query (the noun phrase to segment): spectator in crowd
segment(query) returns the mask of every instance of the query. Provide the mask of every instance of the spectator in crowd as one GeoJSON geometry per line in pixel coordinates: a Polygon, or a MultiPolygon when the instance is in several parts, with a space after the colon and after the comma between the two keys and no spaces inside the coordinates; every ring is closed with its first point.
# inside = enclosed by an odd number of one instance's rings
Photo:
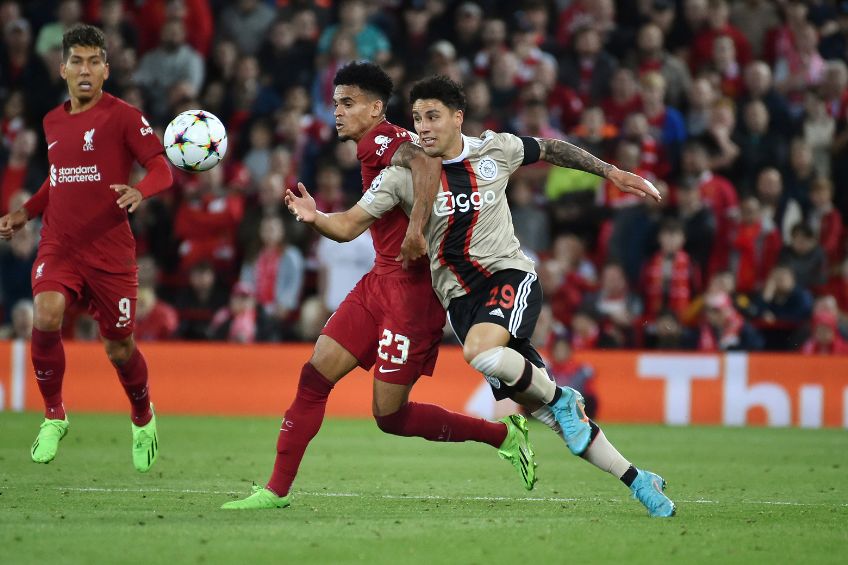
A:
{"type": "Polygon", "coordinates": [[[224,307],[217,311],[211,321],[208,329],[209,339],[221,341],[225,341],[244,344],[253,343],[257,340],[259,315],[252,289],[248,283],[238,282],[233,286],[228,306],[224,307]]]}
{"type": "Polygon", "coordinates": [[[791,237],[788,245],[784,246],[779,256],[779,262],[788,266],[794,273],[798,284],[804,288],[816,290],[826,282],[826,269],[827,261],[825,253],[809,225],[803,222],[799,222],[791,229],[791,237]]]}
{"type": "Polygon", "coordinates": [[[679,146],[686,140],[687,134],[682,114],[676,109],[667,105],[665,101],[666,91],[665,80],[659,72],[648,72],[641,77],[641,96],[643,104],[643,111],[651,127],[653,135],[660,140],[664,147],[666,155],[675,160],[679,157],[679,146]]]}
{"type": "Polygon", "coordinates": [[[629,61],[629,66],[639,76],[647,72],[659,70],[666,83],[666,101],[673,107],[683,107],[686,95],[690,90],[691,79],[689,71],[684,62],[664,49],[664,34],[660,26],[652,22],[645,24],[639,29],[637,39],[637,49],[633,51],[629,61]]]}
{"type": "Polygon", "coordinates": [[[265,36],[268,29],[274,21],[274,9],[266,3],[259,0],[237,0],[230,3],[221,13],[217,21],[221,36],[235,42],[240,52],[245,55],[252,55],[257,52],[265,36]]]}
{"type": "Polygon", "coordinates": [[[805,141],[800,137],[796,137],[791,141],[789,155],[789,165],[784,176],[784,185],[786,196],[798,202],[807,214],[811,206],[810,193],[813,182],[817,176],[813,163],[812,151],[805,141]]]}
{"type": "Polygon", "coordinates": [[[643,304],[637,293],[631,291],[624,271],[621,265],[616,263],[606,263],[601,272],[600,285],[597,291],[587,293],[582,300],[581,309],[598,313],[607,327],[615,328],[615,334],[625,336],[628,341],[632,341],[633,326],[641,317],[643,313],[643,304]]]}
{"type": "Polygon", "coordinates": [[[347,34],[353,39],[355,50],[360,57],[378,63],[385,63],[390,56],[391,46],[385,35],[375,26],[368,23],[368,7],[363,0],[342,0],[339,10],[339,23],[327,27],[323,32],[318,42],[318,55],[325,55],[331,51],[331,46],[337,34],[347,34]]]}
{"type": "Polygon", "coordinates": [[[16,134],[8,152],[0,149],[0,197],[0,215],[4,215],[13,210],[8,206],[13,197],[21,191],[33,191],[45,180],[45,171],[38,166],[38,162],[34,159],[36,148],[37,138],[35,132],[29,129],[24,129],[16,134]]]}
{"type": "Polygon", "coordinates": [[[775,65],[774,79],[777,89],[786,96],[790,106],[790,111],[797,116],[803,111],[804,95],[806,91],[819,85],[824,80],[825,62],[818,51],[818,32],[813,24],[804,23],[794,32],[791,46],[778,55],[775,65]]]}
{"type": "Polygon", "coordinates": [[[625,67],[620,67],[614,72],[610,86],[610,95],[602,101],[601,106],[607,119],[616,124],[622,124],[627,116],[641,110],[642,103],[639,93],[639,86],[635,78],[633,71],[625,67]]]}
{"type": "Polygon", "coordinates": [[[162,95],[179,83],[186,82],[191,88],[191,93],[195,96],[200,93],[204,78],[205,69],[202,57],[185,41],[185,27],[181,20],[173,19],[166,22],[162,28],[161,39],[158,47],[144,55],[139,63],[139,67],[134,76],[134,80],[144,89],[148,108],[151,114],[155,119],[167,121],[168,109],[166,105],[168,98],[162,95]]]}
{"type": "Polygon", "coordinates": [[[713,49],[709,63],[709,69],[716,73],[718,77],[719,89],[723,96],[734,97],[740,94],[743,88],[742,67],[737,58],[736,48],[732,38],[726,35],[722,35],[715,38],[713,42],[713,49]]]}
{"type": "Polygon", "coordinates": [[[615,338],[604,331],[601,326],[597,314],[588,309],[582,308],[574,313],[571,324],[572,334],[572,347],[574,351],[581,351],[616,348],[620,345],[615,338]]]}
{"type": "Polygon", "coordinates": [[[801,126],[801,132],[804,140],[810,148],[813,155],[813,164],[818,175],[825,176],[830,176],[831,151],[836,129],[836,122],[829,112],[825,102],[817,93],[811,91],[807,93],[805,101],[805,112],[801,126]]]}
{"type": "Polygon", "coordinates": [[[453,31],[450,35],[461,65],[466,69],[470,70],[475,55],[482,47],[481,34],[483,19],[483,9],[476,3],[468,1],[461,4],[457,9],[455,15],[453,31]]]}
{"type": "Polygon", "coordinates": [[[351,242],[342,244],[327,238],[321,238],[317,245],[316,256],[318,279],[318,293],[311,301],[315,304],[308,305],[309,300],[303,304],[301,316],[301,326],[308,329],[304,334],[317,336],[327,319],[339,306],[358,280],[372,267],[375,255],[370,233],[367,231],[351,242]]]}
{"type": "Polygon", "coordinates": [[[790,134],[793,128],[793,120],[790,115],[789,107],[786,100],[773,86],[773,76],[772,71],[768,64],[762,61],[753,61],[745,67],[743,76],[745,93],[738,101],[737,107],[739,111],[741,121],[743,109],[753,100],[759,100],[765,105],[775,130],[784,135],[790,134]]]}
{"type": "Polygon", "coordinates": [[[645,346],[650,349],[669,351],[688,350],[694,350],[699,339],[694,331],[682,325],[677,315],[673,311],[665,310],[658,314],[654,323],[649,329],[646,339],[645,346]]]}
{"type": "Polygon", "coordinates": [[[604,51],[599,33],[594,27],[586,26],[576,30],[573,37],[573,52],[569,51],[560,61],[559,77],[562,82],[575,90],[586,104],[597,104],[609,96],[612,76],[616,66],[615,59],[604,51]]]}
{"type": "Polygon", "coordinates": [[[726,293],[720,292],[706,296],[704,318],[701,324],[697,350],[707,352],[730,351],[755,351],[763,348],[763,340],[759,334],[734,308],[730,298],[726,293]]]}
{"type": "Polygon", "coordinates": [[[62,36],[68,29],[81,22],[82,11],[82,7],[79,0],[60,0],[55,12],[57,20],[42,27],[39,32],[35,44],[35,50],[38,55],[42,57],[46,56],[50,50],[62,45],[62,36]]]}
{"type": "Polygon", "coordinates": [[[789,325],[800,324],[811,316],[813,304],[813,298],[810,292],[796,283],[794,272],[787,265],[778,265],[772,270],[758,299],[758,307],[762,320],[770,324],[777,322],[789,325]]]}
{"type": "Polygon", "coordinates": [[[262,219],[260,226],[260,238],[262,245],[258,255],[243,266],[239,280],[253,290],[256,302],[263,314],[269,320],[266,338],[276,340],[293,337],[293,323],[296,319],[302,291],[304,274],[304,261],[302,255],[298,249],[288,244],[282,217],[271,216],[262,219]]]}
{"type": "Polygon", "coordinates": [[[840,213],[833,207],[833,185],[828,177],[818,177],[813,181],[810,191],[810,200],[812,205],[807,219],[808,223],[818,239],[819,244],[825,253],[829,268],[835,273],[839,266],[841,258],[845,256],[845,233],[842,219],[840,213]]]}
{"type": "Polygon", "coordinates": [[[236,231],[243,215],[243,198],[241,194],[229,189],[224,183],[222,167],[216,167],[195,178],[185,188],[183,201],[177,210],[174,220],[174,234],[180,240],[179,251],[182,270],[186,271],[194,264],[200,261],[211,261],[222,276],[225,282],[231,278],[236,260],[236,231]]]}
{"type": "Polygon", "coordinates": [[[828,312],[818,312],[813,316],[812,323],[812,334],[808,340],[802,346],[801,351],[805,354],[844,355],[848,355],[848,342],[839,334],[837,317],[833,314],[828,312]]]}
{"type": "Polygon", "coordinates": [[[676,193],[677,207],[677,217],[683,225],[685,240],[684,250],[690,257],[703,277],[708,273],[711,255],[716,233],[716,223],[712,211],[704,203],[698,188],[694,183],[686,183],[677,187],[676,193]]]}
{"type": "Polygon", "coordinates": [[[743,32],[750,45],[753,57],[761,57],[763,46],[768,31],[778,26],[780,22],[778,8],[771,0],[742,0],[733,2],[730,7],[730,21],[733,26],[743,32]]]}
{"type": "Polygon", "coordinates": [[[760,202],[762,216],[764,221],[764,225],[773,226],[779,233],[782,241],[789,241],[792,227],[803,219],[803,212],[799,203],[784,193],[782,174],[775,168],[769,167],[764,169],[758,174],[756,184],[756,195],[760,202]]]}
{"type": "Polygon", "coordinates": [[[692,300],[700,289],[700,273],[697,265],[684,249],[685,235],[682,224],[677,219],[666,219],[659,230],[660,249],[645,266],[642,276],[642,286],[645,302],[645,316],[652,322],[661,311],[670,310],[679,316],[688,309],[692,300]]]}
{"type": "Polygon", "coordinates": [[[509,203],[516,235],[523,246],[537,254],[548,250],[550,246],[550,225],[549,218],[546,212],[536,204],[532,185],[525,175],[513,175],[510,180],[510,186],[508,192],[509,203]]]}
{"type": "Polygon", "coordinates": [[[744,199],[741,206],[741,215],[740,222],[730,243],[729,270],[736,275],[735,286],[739,292],[750,293],[761,289],[771,269],[775,264],[781,251],[781,238],[773,223],[763,219],[762,208],[759,200],[754,195],[744,199]]]}
{"type": "Polygon", "coordinates": [[[191,269],[189,276],[189,284],[178,297],[175,306],[179,315],[180,322],[177,332],[178,337],[185,340],[204,340],[208,338],[208,328],[216,312],[227,303],[227,293],[217,282],[215,272],[210,262],[206,261],[197,262],[191,269]]]}
{"type": "Polygon", "coordinates": [[[731,50],[738,55],[739,64],[746,65],[751,59],[751,47],[749,41],[742,32],[729,22],[729,7],[726,0],[708,0],[708,15],[705,25],[698,30],[693,39],[690,54],[690,65],[694,73],[700,71],[711,59],[715,51],[715,44],[722,38],[726,38],[732,42],[731,50]]]}
{"type": "Polygon", "coordinates": [[[0,339],[13,340],[19,339],[29,341],[32,336],[34,317],[34,313],[33,302],[28,299],[21,299],[12,306],[11,313],[11,323],[8,327],[0,325],[0,339]]]}
{"type": "Polygon", "coordinates": [[[770,118],[767,107],[762,101],[752,100],[746,104],[743,110],[743,123],[732,139],[739,148],[739,156],[735,163],[731,177],[740,193],[749,193],[754,190],[756,179],[760,172],[767,167],[779,167],[784,163],[785,155],[785,143],[778,133],[770,127],[770,118]]]}
{"type": "Polygon", "coordinates": [[[31,277],[36,256],[38,240],[37,227],[28,222],[16,235],[7,246],[0,247],[0,295],[5,305],[5,311],[0,319],[0,325],[9,323],[11,314],[11,307],[19,301],[32,298],[31,277]]]}
{"type": "Polygon", "coordinates": [[[135,329],[134,333],[135,339],[142,341],[165,341],[173,338],[179,326],[179,317],[177,311],[167,303],[159,299],[154,288],[150,286],[139,286],[136,307],[135,329]]]}
{"type": "Polygon", "coordinates": [[[690,136],[695,137],[703,135],[707,130],[710,123],[712,110],[714,106],[719,99],[718,92],[709,78],[702,76],[693,80],[687,94],[687,108],[685,116],[685,126],[690,136]]]}

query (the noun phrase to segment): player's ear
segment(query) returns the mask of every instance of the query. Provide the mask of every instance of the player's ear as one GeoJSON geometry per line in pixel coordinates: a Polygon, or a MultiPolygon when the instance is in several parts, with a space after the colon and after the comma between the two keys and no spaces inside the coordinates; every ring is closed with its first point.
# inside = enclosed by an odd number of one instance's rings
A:
{"type": "Polygon", "coordinates": [[[376,98],[372,105],[372,117],[377,117],[381,116],[384,112],[384,105],[382,99],[376,98]]]}
{"type": "Polygon", "coordinates": [[[454,115],[454,121],[456,126],[461,128],[462,125],[464,120],[464,112],[461,110],[457,110],[454,115]]]}
{"type": "Polygon", "coordinates": [[[66,67],[64,60],[60,65],[60,67],[59,71],[60,75],[63,80],[67,80],[66,67]]]}
{"type": "Polygon", "coordinates": [[[110,70],[110,66],[108,62],[107,61],[104,65],[104,80],[108,79],[109,78],[110,70]]]}

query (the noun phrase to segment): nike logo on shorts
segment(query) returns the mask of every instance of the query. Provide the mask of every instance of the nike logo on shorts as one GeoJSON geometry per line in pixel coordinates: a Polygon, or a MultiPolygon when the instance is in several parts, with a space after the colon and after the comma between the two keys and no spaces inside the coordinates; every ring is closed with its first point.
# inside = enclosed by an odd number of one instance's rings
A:
{"type": "Polygon", "coordinates": [[[380,366],[378,369],[380,373],[390,373],[400,371],[400,368],[391,369],[387,369],[383,366],[380,366]]]}
{"type": "Polygon", "coordinates": [[[48,150],[49,150],[59,141],[55,141],[53,142],[48,144],[48,150]]]}

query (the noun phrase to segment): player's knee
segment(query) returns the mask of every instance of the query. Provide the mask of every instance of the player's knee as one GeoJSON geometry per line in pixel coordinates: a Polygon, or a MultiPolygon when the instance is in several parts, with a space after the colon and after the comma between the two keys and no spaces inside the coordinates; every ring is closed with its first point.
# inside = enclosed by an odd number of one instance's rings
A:
{"type": "Polygon", "coordinates": [[[387,434],[403,436],[407,435],[405,432],[407,417],[407,411],[405,405],[398,410],[390,414],[380,416],[375,413],[374,418],[377,425],[380,430],[387,434]]]}
{"type": "Polygon", "coordinates": [[[58,309],[42,308],[35,308],[33,324],[35,328],[41,331],[57,331],[61,329],[63,318],[63,312],[58,309]]]}
{"type": "Polygon", "coordinates": [[[476,370],[487,375],[498,375],[500,372],[500,367],[502,363],[505,348],[501,346],[496,347],[483,350],[482,348],[472,348],[464,352],[466,361],[476,370]]]}
{"type": "Polygon", "coordinates": [[[473,366],[474,359],[478,357],[478,356],[491,348],[484,344],[479,342],[468,340],[463,346],[463,353],[465,361],[469,364],[473,366]]]}
{"type": "Polygon", "coordinates": [[[120,341],[106,341],[105,346],[106,352],[109,359],[113,365],[121,365],[127,362],[131,356],[134,349],[134,344],[132,340],[124,340],[120,341]]]}

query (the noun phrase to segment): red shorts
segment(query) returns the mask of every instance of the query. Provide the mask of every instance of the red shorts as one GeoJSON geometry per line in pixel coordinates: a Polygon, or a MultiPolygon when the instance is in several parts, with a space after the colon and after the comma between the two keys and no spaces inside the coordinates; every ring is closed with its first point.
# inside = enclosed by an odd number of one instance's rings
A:
{"type": "Polygon", "coordinates": [[[327,322],[321,333],[333,339],[357,358],[360,366],[367,370],[374,366],[375,379],[394,384],[413,384],[420,375],[432,375],[445,323],[445,311],[432,289],[429,270],[400,276],[383,276],[368,272],[358,283],[327,322]]]}
{"type": "Polygon", "coordinates": [[[124,273],[112,273],[89,267],[77,257],[57,250],[40,248],[31,273],[33,296],[46,291],[56,291],[64,295],[66,300],[66,308],[79,300],[83,301],[88,307],[94,318],[98,322],[101,336],[110,340],[121,340],[130,336],[134,328],[138,282],[136,271],[124,273]]]}

